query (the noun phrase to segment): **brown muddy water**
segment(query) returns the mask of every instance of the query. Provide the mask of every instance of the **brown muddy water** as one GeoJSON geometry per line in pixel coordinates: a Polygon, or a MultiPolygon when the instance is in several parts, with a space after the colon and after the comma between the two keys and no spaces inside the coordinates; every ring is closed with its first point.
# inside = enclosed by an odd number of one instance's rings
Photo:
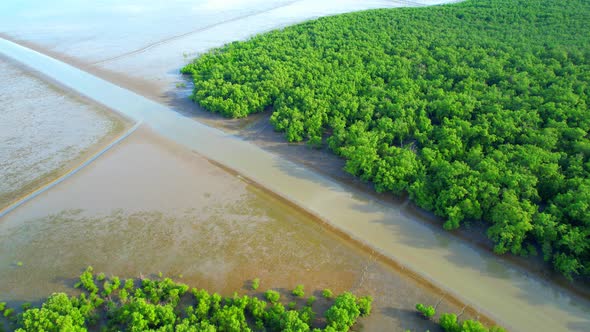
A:
{"type": "MultiPolygon", "coordinates": [[[[271,153],[272,147],[264,151],[226,133],[220,132],[178,115],[166,107],[55,62],[21,50],[15,50],[6,45],[0,47],[0,52],[12,52],[13,57],[32,66],[72,89],[136,119],[143,119],[158,133],[226,166],[300,206],[354,239],[367,245],[505,325],[516,331],[586,331],[590,323],[590,304],[585,300],[551,283],[536,277],[502,259],[460,241],[455,237],[430,227],[405,204],[384,204],[347,186],[319,175],[300,165],[291,163],[271,153]]],[[[254,34],[319,16],[361,9],[420,4],[406,1],[270,1],[263,5],[252,2],[236,0],[225,2],[203,1],[167,1],[173,11],[164,10],[156,1],[126,2],[102,1],[95,11],[95,6],[75,1],[60,0],[51,4],[39,1],[21,3],[11,2],[0,4],[0,32],[64,61],[167,105],[177,107],[177,98],[186,96],[190,88],[175,87],[176,82],[184,82],[178,74],[178,69],[193,57],[210,48],[237,39],[244,39],[254,34]],[[157,15],[160,25],[151,24],[149,18],[157,15]],[[59,10],[67,4],[68,11],[59,10]]],[[[239,129],[240,123],[222,120],[198,112],[197,118],[222,127],[239,129]]],[[[389,322],[382,325],[367,325],[369,331],[399,330],[399,324],[389,322]]],[[[412,305],[380,310],[383,315],[412,311],[412,305]]],[[[375,284],[385,290],[400,291],[394,282],[375,284]]],[[[407,288],[402,294],[424,291],[417,288],[407,288]]],[[[185,206],[169,204],[180,212],[185,206]]],[[[136,205],[146,207],[154,199],[136,205]]],[[[85,198],[100,201],[99,195],[85,198]]],[[[432,295],[432,303],[436,302],[438,295],[432,295]]],[[[95,216],[87,211],[90,220],[95,216]]],[[[428,5],[434,1],[421,1],[428,5]]]]}
{"type": "MultiPolygon", "coordinates": [[[[216,290],[227,296],[236,291],[244,293],[250,279],[261,278],[261,290],[272,288],[280,289],[285,294],[297,284],[305,284],[309,295],[326,287],[338,292],[351,290],[358,294],[369,294],[375,297],[374,315],[362,321],[367,330],[424,330],[433,328],[430,323],[418,317],[411,308],[417,302],[436,303],[441,295],[421,287],[413,280],[397,273],[377,258],[355,248],[300,212],[242,180],[209,163],[206,159],[175,144],[159,138],[146,128],[134,132],[129,138],[63,184],[52,189],[0,220],[0,293],[3,299],[16,303],[24,301],[36,302],[55,291],[71,292],[74,279],[86,265],[92,265],[98,271],[125,277],[162,273],[193,286],[216,290]]],[[[460,308],[443,301],[441,309],[459,312],[460,308]]]]}
{"type": "Polygon", "coordinates": [[[41,185],[54,179],[65,173],[71,167],[111,140],[127,126],[124,120],[117,115],[95,104],[83,100],[78,96],[55,87],[31,75],[14,63],[0,56],[0,180],[0,210],[21,197],[34,190],[41,185]]]}

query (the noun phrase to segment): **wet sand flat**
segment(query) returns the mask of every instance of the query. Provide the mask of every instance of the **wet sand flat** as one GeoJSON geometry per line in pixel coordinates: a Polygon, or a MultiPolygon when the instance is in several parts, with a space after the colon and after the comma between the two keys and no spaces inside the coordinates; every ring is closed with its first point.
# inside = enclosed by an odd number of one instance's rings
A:
{"type": "Polygon", "coordinates": [[[115,114],[77,96],[54,87],[27,72],[14,63],[0,57],[0,81],[2,85],[0,92],[0,163],[0,209],[44,184],[62,175],[71,167],[114,138],[126,127],[127,123],[115,114]]]}
{"type": "MultiPolygon", "coordinates": [[[[433,329],[433,324],[418,317],[412,309],[416,302],[436,303],[442,295],[420,287],[414,280],[397,273],[370,253],[363,252],[336,236],[304,214],[231,174],[213,165],[202,157],[180,146],[157,137],[149,129],[141,128],[126,140],[109,151],[94,163],[64,182],[0,220],[0,293],[4,299],[16,303],[41,300],[54,291],[72,292],[73,281],[85,266],[92,265],[96,270],[125,277],[135,277],[160,272],[194,286],[218,291],[224,295],[246,292],[247,281],[257,277],[261,279],[261,290],[278,287],[285,295],[298,284],[304,284],[310,296],[327,287],[339,292],[351,290],[359,294],[369,294],[375,297],[374,314],[362,323],[370,330],[433,329]]],[[[460,308],[444,300],[440,309],[458,312],[460,308]]]]}

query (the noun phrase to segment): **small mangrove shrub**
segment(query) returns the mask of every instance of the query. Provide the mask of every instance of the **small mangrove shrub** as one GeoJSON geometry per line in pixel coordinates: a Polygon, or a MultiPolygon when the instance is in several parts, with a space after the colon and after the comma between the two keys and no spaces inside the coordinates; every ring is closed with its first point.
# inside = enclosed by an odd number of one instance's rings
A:
{"type": "Polygon", "coordinates": [[[252,282],[252,286],[251,284],[252,290],[257,290],[259,288],[260,280],[259,278],[254,278],[252,282]]]}
{"type": "Polygon", "coordinates": [[[301,285],[297,285],[295,289],[292,291],[292,295],[296,296],[297,297],[304,297],[305,293],[304,290],[304,286],[300,284],[301,285]]]}
{"type": "Polygon", "coordinates": [[[333,298],[333,292],[329,289],[324,289],[322,292],[322,296],[327,299],[329,299],[333,298]]]}
{"type": "Polygon", "coordinates": [[[278,301],[280,297],[280,293],[276,291],[272,290],[267,290],[265,294],[265,298],[269,301],[273,303],[277,302],[278,301]]]}
{"type": "Polygon", "coordinates": [[[416,308],[425,318],[429,319],[433,317],[435,315],[436,311],[434,307],[432,306],[425,306],[425,305],[421,303],[417,303],[419,304],[416,304],[416,308]]]}

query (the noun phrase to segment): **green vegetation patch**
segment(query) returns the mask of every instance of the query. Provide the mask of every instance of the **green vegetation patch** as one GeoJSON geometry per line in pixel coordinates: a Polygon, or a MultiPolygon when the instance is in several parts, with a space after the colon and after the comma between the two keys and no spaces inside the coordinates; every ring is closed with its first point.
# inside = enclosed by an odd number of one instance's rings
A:
{"type": "Polygon", "coordinates": [[[324,18],[257,36],[246,42],[235,42],[209,52],[181,70],[193,76],[195,85],[193,100],[209,110],[233,117],[240,117],[272,107],[271,123],[291,141],[306,141],[315,146],[326,144],[336,153],[346,159],[346,170],[366,181],[372,181],[379,192],[407,193],[417,205],[445,219],[444,228],[452,231],[467,222],[483,220],[497,253],[535,254],[540,250],[545,260],[568,277],[577,274],[590,275],[590,114],[590,2],[582,0],[472,0],[457,4],[431,7],[375,10],[324,18]]]}
{"type": "MultiPolygon", "coordinates": [[[[70,297],[63,293],[54,293],[39,307],[32,308],[30,304],[23,305],[23,312],[17,315],[12,308],[8,308],[4,302],[0,302],[0,311],[9,323],[11,330],[22,331],[159,331],[193,332],[236,331],[311,331],[313,326],[323,326],[312,331],[348,331],[356,322],[358,318],[370,315],[371,297],[358,297],[348,292],[338,295],[323,317],[317,318],[312,306],[316,299],[299,308],[294,301],[287,308],[279,302],[280,293],[270,290],[265,293],[270,303],[255,296],[240,296],[236,293],[231,297],[223,297],[216,293],[212,294],[205,290],[192,288],[167,278],[157,280],[143,279],[136,283],[133,279],[128,279],[123,282],[117,277],[109,278],[103,274],[95,274],[91,266],[82,273],[76,287],[86,291],[78,296],[70,297]]],[[[0,331],[2,331],[3,320],[0,320],[0,331]]]]}
{"type": "MultiPolygon", "coordinates": [[[[496,326],[487,327],[477,320],[465,320],[462,322],[459,321],[458,316],[452,313],[442,313],[436,323],[446,332],[507,332],[504,328],[496,326]]],[[[432,319],[436,313],[435,307],[431,306],[425,306],[424,304],[418,303],[416,306],[417,311],[426,319],[432,319]]]]}
{"type": "Polygon", "coordinates": [[[304,289],[304,285],[300,285],[302,284],[298,285],[297,285],[295,289],[292,291],[292,295],[296,296],[297,297],[304,297],[305,294],[304,289]]]}
{"type": "Polygon", "coordinates": [[[259,278],[255,278],[254,280],[253,278],[252,284],[251,286],[252,290],[257,290],[259,288],[260,280],[259,278]]]}

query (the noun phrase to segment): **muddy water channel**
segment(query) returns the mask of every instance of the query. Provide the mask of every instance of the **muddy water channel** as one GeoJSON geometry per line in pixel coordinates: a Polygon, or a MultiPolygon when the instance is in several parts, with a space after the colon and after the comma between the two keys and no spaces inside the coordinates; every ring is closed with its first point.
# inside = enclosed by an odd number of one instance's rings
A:
{"type": "MultiPolygon", "coordinates": [[[[162,273],[185,283],[231,295],[235,290],[244,294],[247,281],[257,277],[261,279],[261,289],[278,288],[285,293],[302,282],[309,292],[330,288],[339,292],[347,290],[376,296],[375,314],[362,323],[372,330],[432,329],[429,323],[417,317],[411,309],[416,301],[436,302],[441,295],[420,287],[412,280],[398,274],[369,253],[358,250],[300,212],[233,175],[211,164],[205,159],[157,136],[143,127],[98,160],[65,182],[11,213],[0,221],[0,293],[4,299],[16,302],[40,300],[55,291],[71,292],[74,279],[86,265],[93,265],[96,270],[125,277],[162,273]]],[[[461,310],[445,301],[441,307],[455,311],[461,310]]]]}
{"type": "MultiPolygon", "coordinates": [[[[437,1],[270,1],[263,4],[245,1],[167,1],[173,10],[163,10],[156,2],[144,1],[102,1],[96,6],[61,0],[49,7],[45,2],[0,3],[0,33],[118,85],[114,85],[42,55],[0,40],[0,51],[40,71],[72,89],[150,126],[157,133],[227,167],[313,213],[331,225],[425,278],[511,329],[518,331],[586,331],[590,325],[590,304],[586,300],[532,275],[485,251],[481,251],[427,225],[403,204],[383,204],[342,184],[278,157],[229,134],[203,125],[171,110],[190,88],[175,88],[176,82],[183,82],[177,70],[191,58],[208,49],[230,41],[318,16],[368,8],[431,4],[437,1]],[[63,12],[57,9],[63,5],[69,9],[63,12]],[[156,25],[149,20],[158,17],[156,25]]],[[[222,180],[182,186],[217,168],[202,160],[200,171],[193,173],[170,172],[166,180],[156,180],[163,169],[137,179],[130,175],[105,180],[134,160],[127,159],[111,163],[109,170],[94,180],[87,179],[94,167],[70,182],[80,181],[78,192],[66,194],[67,186],[59,187],[0,221],[2,239],[24,251],[33,238],[75,262],[55,270],[41,258],[35,258],[49,270],[31,273],[42,288],[30,292],[22,285],[20,294],[11,293],[14,299],[37,297],[52,286],[66,287],[70,279],[88,259],[100,270],[112,271],[119,274],[145,272],[147,265],[224,291],[234,291],[246,278],[261,277],[264,287],[289,287],[298,282],[321,285],[336,283],[333,288],[348,289],[360,284],[378,296],[378,313],[366,323],[369,331],[398,330],[411,326],[399,323],[399,316],[415,322],[409,313],[416,298],[434,304],[440,295],[403,283],[380,263],[371,264],[369,280],[360,272],[371,257],[353,250],[316,224],[297,221],[296,212],[277,200],[238,180],[225,192],[222,180]],[[55,241],[63,241],[62,246],[44,242],[47,224],[62,227],[61,222],[68,223],[81,234],[70,246],[63,234],[53,231],[55,241]],[[87,260],[76,258],[78,250],[74,242],[87,249],[87,260]],[[117,232],[132,234],[126,241],[115,241],[117,232]],[[229,214],[211,214],[210,206],[229,214]],[[160,234],[154,224],[167,225],[160,234]],[[199,240],[201,232],[212,235],[205,240],[199,240]],[[153,247],[170,254],[160,256],[153,247]],[[110,251],[111,260],[100,255],[110,251]],[[406,297],[408,302],[390,304],[406,297]],[[143,256],[136,246],[150,253],[143,256]],[[194,251],[207,253],[196,258],[194,251]],[[277,224],[268,222],[274,214],[277,224]],[[113,248],[104,243],[120,243],[113,248]],[[162,240],[147,243],[150,238],[162,240]],[[97,192],[88,188],[104,188],[97,192]]],[[[15,279],[27,277],[26,271],[6,266],[17,259],[33,270],[35,265],[13,255],[16,251],[2,247],[2,273],[11,273],[1,278],[4,289],[18,289],[15,279]]],[[[148,159],[156,152],[145,150],[136,154],[138,160],[157,160],[130,168],[136,172],[148,164],[154,168],[171,157],[148,159]]],[[[194,114],[210,123],[226,123],[194,114]]]]}

